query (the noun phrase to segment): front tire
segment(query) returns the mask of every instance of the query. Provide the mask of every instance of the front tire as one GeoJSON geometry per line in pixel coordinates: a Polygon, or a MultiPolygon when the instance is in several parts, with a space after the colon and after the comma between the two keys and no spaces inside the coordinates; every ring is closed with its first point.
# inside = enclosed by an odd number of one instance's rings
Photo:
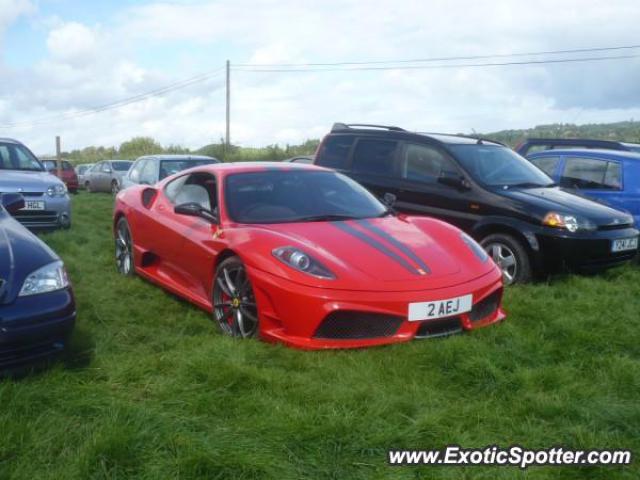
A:
{"type": "Polygon", "coordinates": [[[135,274],[133,248],[133,243],[129,225],[125,217],[121,217],[116,224],[115,235],[115,254],[116,266],[119,273],[125,276],[134,276],[135,274]]]}
{"type": "Polygon", "coordinates": [[[113,180],[111,184],[111,192],[114,196],[115,195],[119,192],[120,189],[117,181],[115,180],[113,180]]]}
{"type": "Polygon", "coordinates": [[[244,265],[237,256],[226,258],[216,269],[213,288],[213,317],[224,334],[232,337],[249,338],[257,336],[259,330],[258,311],[253,290],[244,265]]]}
{"type": "Polygon", "coordinates": [[[503,277],[503,282],[506,286],[518,283],[526,283],[532,280],[532,270],[530,257],[525,247],[520,240],[509,234],[493,234],[484,238],[480,243],[501,270],[503,277]]]}
{"type": "Polygon", "coordinates": [[[90,182],[87,181],[85,184],[85,188],[88,193],[92,193],[91,185],[90,182]]]}

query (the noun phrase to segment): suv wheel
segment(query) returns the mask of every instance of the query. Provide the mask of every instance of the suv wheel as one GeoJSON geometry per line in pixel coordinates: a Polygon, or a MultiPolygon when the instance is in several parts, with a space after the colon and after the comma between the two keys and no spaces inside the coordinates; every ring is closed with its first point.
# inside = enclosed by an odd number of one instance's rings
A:
{"type": "Polygon", "coordinates": [[[523,244],[516,238],[507,234],[493,234],[486,237],[480,242],[483,247],[502,271],[504,285],[509,285],[517,283],[525,283],[531,280],[532,276],[531,262],[527,251],[523,244]]]}

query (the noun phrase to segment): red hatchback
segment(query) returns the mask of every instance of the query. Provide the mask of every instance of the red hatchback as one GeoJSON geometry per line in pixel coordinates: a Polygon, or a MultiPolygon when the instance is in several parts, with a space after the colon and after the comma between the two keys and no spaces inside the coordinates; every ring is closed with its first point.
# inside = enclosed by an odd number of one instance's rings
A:
{"type": "Polygon", "coordinates": [[[69,192],[73,193],[77,193],[79,186],[78,178],[74,168],[68,161],[62,161],[62,168],[60,173],[58,169],[58,162],[55,160],[44,160],[43,163],[48,172],[60,178],[65,184],[69,192]]]}
{"type": "Polygon", "coordinates": [[[202,166],[173,175],[153,186],[136,185],[117,193],[113,223],[118,271],[125,275],[137,274],[209,311],[224,333],[239,337],[258,336],[266,340],[309,349],[361,347],[450,334],[485,326],[502,320],[505,315],[501,307],[502,279],[500,271],[477,243],[455,227],[430,218],[397,215],[351,179],[333,171],[305,164],[245,163],[202,166]]]}

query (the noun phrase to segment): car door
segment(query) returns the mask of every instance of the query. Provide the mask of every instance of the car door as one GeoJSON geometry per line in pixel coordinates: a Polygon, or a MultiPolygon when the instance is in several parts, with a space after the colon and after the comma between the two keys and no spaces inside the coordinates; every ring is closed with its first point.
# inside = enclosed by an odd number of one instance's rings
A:
{"type": "Polygon", "coordinates": [[[177,214],[173,211],[177,205],[194,202],[211,211],[217,211],[218,200],[215,175],[207,172],[197,172],[178,177],[165,186],[163,193],[153,205],[150,218],[153,224],[153,237],[148,237],[147,241],[153,251],[159,257],[162,273],[173,280],[175,288],[196,301],[208,300],[215,256],[210,248],[216,243],[215,234],[219,227],[202,218],[177,214]]]}
{"type": "Polygon", "coordinates": [[[111,177],[113,170],[110,162],[103,162],[100,169],[97,185],[97,190],[102,191],[109,192],[110,190],[111,177]]]}
{"type": "Polygon", "coordinates": [[[480,207],[477,196],[471,184],[464,173],[447,153],[437,146],[433,145],[406,142],[400,147],[398,169],[394,174],[399,179],[401,186],[395,193],[397,197],[396,205],[399,210],[414,214],[432,216],[446,221],[466,230],[470,230],[479,218],[480,207]]]}
{"type": "Polygon", "coordinates": [[[392,193],[397,195],[402,183],[395,173],[397,169],[397,157],[400,144],[398,140],[367,136],[357,138],[354,146],[350,164],[347,168],[349,175],[379,198],[383,198],[385,193],[392,193]]]}
{"type": "Polygon", "coordinates": [[[564,160],[559,185],[566,189],[592,198],[618,209],[629,210],[624,193],[623,176],[623,166],[621,161],[608,158],[582,157],[578,155],[567,155],[564,160]]]}

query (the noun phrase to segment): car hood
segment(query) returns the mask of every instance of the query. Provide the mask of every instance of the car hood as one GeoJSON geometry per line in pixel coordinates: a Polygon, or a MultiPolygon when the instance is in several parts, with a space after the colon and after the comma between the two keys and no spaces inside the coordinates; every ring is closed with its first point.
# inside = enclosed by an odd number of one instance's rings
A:
{"type": "Polygon", "coordinates": [[[0,208],[0,284],[0,305],[10,303],[16,298],[26,277],[31,273],[41,267],[57,260],[57,255],[37,237],[16,221],[4,210],[0,208]]]}
{"type": "Polygon", "coordinates": [[[355,290],[418,290],[444,287],[459,284],[485,274],[495,268],[492,261],[481,262],[464,242],[458,229],[437,220],[390,216],[374,219],[332,222],[291,223],[257,226],[246,226],[237,230],[252,244],[243,250],[251,252],[246,260],[251,265],[274,274],[308,285],[355,290]],[[274,257],[272,253],[274,248],[292,246],[307,253],[336,275],[336,280],[323,280],[298,272],[274,257]]]}
{"type": "Polygon", "coordinates": [[[560,213],[574,214],[590,220],[599,226],[627,224],[631,221],[630,215],[595,201],[566,191],[558,187],[525,188],[524,189],[516,188],[497,191],[499,195],[518,201],[530,212],[537,210],[541,218],[549,212],[554,211],[560,213]]]}
{"type": "Polygon", "coordinates": [[[8,170],[0,170],[0,192],[5,192],[9,193],[18,192],[46,192],[47,188],[52,185],[60,184],[61,182],[58,178],[51,174],[43,171],[39,172],[8,170]]]}

